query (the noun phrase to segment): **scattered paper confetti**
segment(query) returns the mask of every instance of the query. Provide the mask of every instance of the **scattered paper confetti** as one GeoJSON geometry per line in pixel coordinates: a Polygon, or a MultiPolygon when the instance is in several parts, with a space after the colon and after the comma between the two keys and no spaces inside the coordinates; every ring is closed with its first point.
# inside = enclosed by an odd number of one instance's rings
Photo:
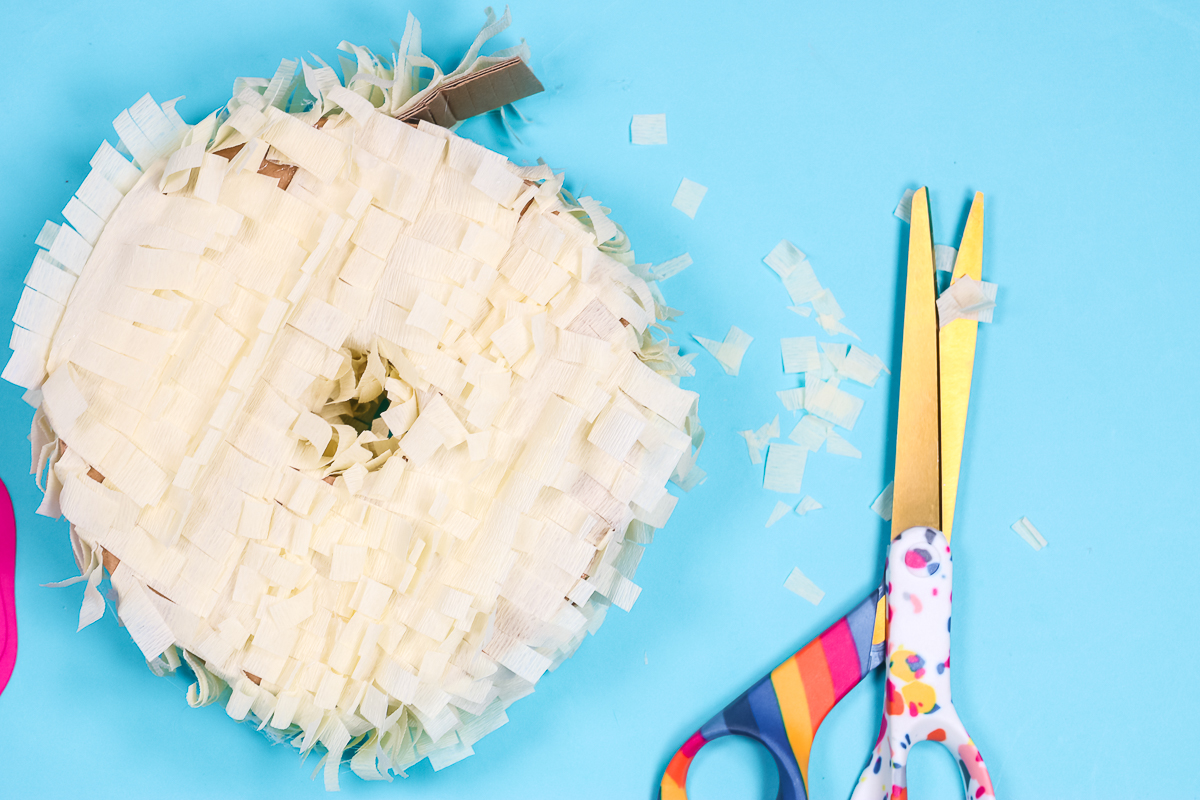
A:
{"type": "Polygon", "coordinates": [[[828,375],[822,375],[822,379],[832,378],[840,372],[845,361],[850,344],[845,343],[823,342],[820,345],[822,358],[821,363],[822,371],[828,370],[828,375]]]}
{"type": "Polygon", "coordinates": [[[831,317],[835,320],[841,320],[846,316],[834,297],[833,293],[827,289],[823,289],[812,298],[812,304],[819,316],[826,316],[831,317]]]}
{"type": "Polygon", "coordinates": [[[808,412],[827,420],[847,430],[852,430],[864,405],[863,399],[838,388],[839,379],[835,377],[827,381],[817,381],[814,387],[806,387],[805,398],[805,407],[808,412]]]}
{"type": "Polygon", "coordinates": [[[815,336],[783,338],[780,340],[784,373],[797,373],[820,369],[820,357],[815,336]]]}
{"type": "Polygon", "coordinates": [[[809,261],[805,260],[795,266],[792,272],[783,278],[783,283],[794,305],[799,305],[810,302],[823,290],[809,261]]]}
{"type": "Polygon", "coordinates": [[[765,525],[766,529],[772,526],[786,515],[792,510],[788,504],[781,501],[778,501],[769,518],[765,525]]]}
{"type": "Polygon", "coordinates": [[[909,189],[904,192],[893,214],[906,223],[911,223],[911,206],[913,197],[915,194],[915,190],[909,189]]]}
{"type": "Polygon", "coordinates": [[[650,268],[650,275],[657,281],[664,281],[673,276],[681,272],[692,264],[693,260],[688,252],[650,268]]]}
{"type": "Polygon", "coordinates": [[[827,436],[826,445],[827,452],[834,455],[847,456],[853,458],[862,458],[862,453],[845,439],[838,434],[832,432],[827,436]]]}
{"type": "Polygon", "coordinates": [[[837,374],[842,377],[873,388],[881,371],[887,372],[883,362],[878,356],[867,353],[855,345],[851,345],[848,353],[842,362],[836,366],[837,374]]]}
{"type": "Polygon", "coordinates": [[[742,431],[738,433],[746,439],[752,464],[762,464],[762,450],[767,447],[770,440],[780,435],[779,417],[777,414],[772,422],[764,425],[755,431],[742,431]]]}
{"type": "Polygon", "coordinates": [[[847,335],[857,340],[861,340],[855,333],[840,322],[837,318],[827,315],[818,315],[817,321],[826,332],[831,335],[847,335]]]}
{"type": "Polygon", "coordinates": [[[792,243],[786,239],[782,239],[768,255],[762,260],[783,279],[787,278],[801,263],[807,260],[807,256],[792,243]]]}
{"type": "Polygon", "coordinates": [[[788,437],[788,439],[813,452],[818,451],[832,430],[832,423],[810,414],[801,418],[788,437]]]}
{"type": "Polygon", "coordinates": [[[763,488],[769,491],[793,494],[800,492],[808,450],[802,446],[782,444],[771,444],[768,448],[763,488]]]}
{"type": "Polygon", "coordinates": [[[685,178],[683,178],[671,205],[693,219],[708,190],[705,186],[685,178]]]}
{"type": "Polygon", "coordinates": [[[745,353],[753,338],[735,326],[732,325],[723,342],[719,342],[694,335],[693,338],[715,357],[726,373],[732,376],[737,376],[745,353]]]}
{"type": "MultiPolygon", "coordinates": [[[[764,489],[797,493],[802,479],[808,452],[818,452],[824,445],[830,454],[861,459],[862,452],[841,435],[833,432],[834,426],[852,431],[864,405],[864,399],[840,388],[840,382],[847,379],[872,389],[886,368],[879,357],[847,342],[817,342],[816,336],[780,338],[784,374],[803,374],[803,385],[775,391],[785,409],[801,415],[788,437],[791,445],[769,444],[764,489]]],[[[830,288],[822,286],[807,255],[787,238],[780,240],[762,260],[779,277],[792,303],[786,308],[801,317],[812,317],[830,335],[845,335],[856,339],[860,338],[843,323],[846,315],[830,288]]],[[[753,464],[761,463],[761,448],[766,442],[747,431],[741,434],[746,437],[753,464]]],[[[908,192],[896,214],[907,221],[913,192],[908,192]]],[[[821,505],[806,497],[796,509],[799,514],[821,505]]],[[[888,489],[888,512],[890,516],[890,493],[888,489]]]]}
{"type": "Polygon", "coordinates": [[[963,275],[937,297],[937,306],[939,325],[943,327],[953,320],[960,318],[991,323],[993,316],[993,311],[996,305],[997,284],[975,280],[967,275],[963,275]]]}
{"type": "Polygon", "coordinates": [[[1018,534],[1036,551],[1046,547],[1047,543],[1040,533],[1034,526],[1027,517],[1023,517],[1016,522],[1010,527],[1018,534]]]}
{"type": "Polygon", "coordinates": [[[805,495],[795,509],[795,513],[802,516],[809,512],[823,508],[821,504],[810,496],[805,495]]]}
{"type": "Polygon", "coordinates": [[[633,115],[631,125],[631,142],[636,145],[663,145],[667,144],[666,114],[651,114],[647,115],[633,115]]]}
{"type": "Polygon", "coordinates": [[[804,403],[804,387],[778,391],[776,393],[786,410],[795,412],[803,409],[804,403]]]}
{"type": "Polygon", "coordinates": [[[893,509],[893,500],[894,482],[890,482],[871,505],[871,509],[883,519],[887,521],[891,521],[893,509]]]}
{"type": "Polygon", "coordinates": [[[942,245],[934,244],[935,267],[937,271],[953,272],[957,254],[957,249],[947,245],[942,245]]]}
{"type": "Polygon", "coordinates": [[[824,591],[818,587],[797,568],[794,568],[784,583],[785,588],[815,605],[819,604],[825,595],[824,591]]]}

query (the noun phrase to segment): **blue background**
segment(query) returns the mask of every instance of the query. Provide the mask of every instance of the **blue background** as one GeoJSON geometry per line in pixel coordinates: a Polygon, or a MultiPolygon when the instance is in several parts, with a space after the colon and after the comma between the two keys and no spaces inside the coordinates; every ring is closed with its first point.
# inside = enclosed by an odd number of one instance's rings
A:
{"type": "MultiPolygon", "coordinates": [[[[861,597],[878,581],[886,525],[867,508],[888,480],[897,381],[881,380],[850,437],[863,460],[812,455],[804,486],[826,509],[762,528],[778,497],[765,491],[736,431],[761,425],[781,410],[773,392],[797,384],[780,370],[779,336],[821,334],[815,323],[787,312],[785,291],[760,259],[784,236],[807,252],[867,350],[899,365],[897,285],[907,230],[891,213],[904,188],[931,186],[936,241],[955,245],[973,191],[987,194],[984,277],[1001,285],[995,324],[981,328],[956,527],[955,703],[987,758],[1000,798],[1199,797],[1197,556],[1197,253],[1200,12],[1183,2],[994,3],[595,3],[519,0],[501,47],[526,37],[546,93],[523,102],[518,144],[492,118],[470,121],[460,131],[521,161],[542,157],[569,175],[568,188],[600,198],[633,238],[640,261],[659,262],[688,250],[696,264],[664,286],[671,304],[687,311],[675,332],[721,338],[732,323],[755,336],[739,378],[727,377],[704,352],[687,387],[701,391],[708,481],[684,499],[641,563],[642,596],[630,614],[614,611],[600,633],[510,712],[511,723],[477,744],[476,755],[436,775],[424,764],[393,786],[343,776],[343,793],[354,797],[651,798],[670,754],[707,718],[861,597]],[[628,143],[631,114],[667,113],[670,145],[638,148],[628,143]],[[694,222],[669,206],[683,176],[711,187],[694,222]],[[781,587],[795,565],[828,592],[815,609],[781,587]],[[1027,514],[1050,542],[1036,553],[1008,527],[1027,514]]],[[[20,660],[0,706],[0,767],[10,797],[319,797],[324,791],[293,751],[229,721],[219,707],[188,709],[185,677],[154,678],[112,616],[76,635],[81,588],[38,588],[75,573],[64,522],[35,517],[39,494],[26,474],[29,410],[9,385],[0,388],[0,471],[18,509],[20,660]]],[[[315,52],[334,63],[342,37],[383,52],[403,32],[405,5],[396,2],[172,2],[6,4],[0,47],[5,86],[0,132],[0,310],[14,310],[40,224],[66,204],[112,119],[147,90],[160,101],[186,93],[179,109],[192,122],[226,101],[236,75],[271,76],[280,58],[315,52]]],[[[811,760],[815,798],[847,798],[877,733],[881,690],[877,679],[855,691],[826,721],[811,760]]],[[[694,800],[774,797],[768,759],[750,743],[721,740],[698,756],[690,784],[694,800]]],[[[451,68],[482,22],[482,3],[412,2],[424,27],[427,52],[451,68]]],[[[925,745],[912,756],[914,798],[961,797],[950,756],[925,745]]]]}

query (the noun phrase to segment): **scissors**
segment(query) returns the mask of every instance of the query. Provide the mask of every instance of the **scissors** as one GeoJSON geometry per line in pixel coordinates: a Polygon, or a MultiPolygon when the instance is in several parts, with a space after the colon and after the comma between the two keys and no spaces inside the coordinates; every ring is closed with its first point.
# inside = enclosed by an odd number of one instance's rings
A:
{"type": "MultiPolygon", "coordinates": [[[[912,198],[903,334],[891,538],[883,583],[843,617],[752,686],[699,729],[671,759],[660,784],[660,800],[686,800],[686,775],[696,753],[707,743],[722,736],[741,735],[761,742],[771,754],[779,771],[779,800],[807,800],[808,762],[815,733],[831,709],[873,669],[887,662],[886,690],[880,734],[869,761],[853,791],[852,800],[907,799],[906,763],[909,751],[919,741],[939,741],[951,751],[960,766],[968,799],[994,798],[991,780],[980,753],[965,729],[951,701],[949,656],[952,567],[950,541],[976,342],[977,321],[959,318],[939,329],[936,301],[935,267],[927,188],[921,187],[912,198]]],[[[984,203],[982,193],[975,193],[951,278],[981,279],[984,203]]]]}

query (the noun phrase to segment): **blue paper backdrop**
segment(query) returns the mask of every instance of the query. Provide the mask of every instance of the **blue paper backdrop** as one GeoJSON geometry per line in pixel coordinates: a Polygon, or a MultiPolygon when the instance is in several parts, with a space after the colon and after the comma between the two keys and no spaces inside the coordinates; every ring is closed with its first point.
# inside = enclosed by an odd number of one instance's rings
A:
{"type": "MultiPolygon", "coordinates": [[[[995,324],[981,328],[956,530],[955,699],[1005,798],[1197,797],[1197,583],[1195,266],[1200,177],[1197,152],[1200,15],[1190,3],[879,3],[517,2],[504,46],[526,37],[546,92],[523,103],[518,144],[492,118],[470,121],[461,131],[520,160],[542,158],[568,173],[568,187],[601,198],[633,238],[640,261],[660,261],[688,250],[696,263],[664,287],[671,304],[687,310],[675,332],[719,338],[734,323],[755,337],[739,378],[727,377],[704,352],[687,387],[701,391],[708,481],[686,498],[649,550],[637,578],[646,588],[632,613],[614,612],[597,637],[510,712],[512,722],[477,745],[477,755],[436,775],[425,764],[395,786],[343,779],[347,797],[651,798],[668,757],[700,723],[863,595],[879,577],[885,526],[867,507],[889,479],[895,379],[859,392],[867,405],[851,438],[863,460],[813,455],[804,486],[826,509],[762,528],[778,496],[765,492],[736,431],[760,425],[782,410],[773,392],[796,384],[781,372],[778,338],[822,332],[787,310],[785,292],[760,259],[784,236],[809,253],[822,281],[836,293],[864,347],[898,366],[897,284],[907,232],[891,212],[904,188],[931,186],[936,241],[955,244],[973,191],[987,193],[984,275],[1001,286],[995,324]],[[628,142],[632,113],[667,113],[670,145],[638,148],[628,142]],[[694,222],[669,206],[683,176],[711,187],[694,222]],[[781,587],[796,565],[828,592],[816,609],[781,587]],[[1008,528],[1027,514],[1050,543],[1036,553],[1008,528]]],[[[68,201],[112,119],[147,90],[160,100],[186,93],[179,109],[192,122],[226,100],[235,75],[270,76],[281,57],[316,52],[329,61],[342,37],[382,51],[403,32],[405,5],[392,2],[69,2],[7,5],[0,40],[5,87],[0,130],[0,310],[14,309],[38,229],[68,201]]],[[[0,471],[18,509],[20,659],[0,706],[0,764],[7,797],[319,797],[324,792],[293,752],[229,721],[218,706],[192,711],[184,701],[185,680],[153,678],[112,616],[76,635],[81,588],[38,588],[75,572],[64,523],[34,516],[39,496],[27,474],[29,409],[4,385],[0,471]]],[[[824,724],[812,758],[814,797],[847,798],[878,730],[879,680],[855,691],[824,724]]],[[[702,753],[692,771],[695,800],[773,797],[768,759],[751,744],[721,741],[702,753]]],[[[416,0],[429,53],[451,66],[482,23],[481,5],[416,0]]],[[[931,745],[913,753],[914,797],[961,797],[950,757],[931,745]]]]}

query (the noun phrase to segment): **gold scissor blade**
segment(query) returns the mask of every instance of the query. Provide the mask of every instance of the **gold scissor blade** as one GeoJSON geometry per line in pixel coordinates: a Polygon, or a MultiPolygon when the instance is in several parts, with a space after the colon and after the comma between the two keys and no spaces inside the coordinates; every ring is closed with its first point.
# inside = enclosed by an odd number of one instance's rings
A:
{"type": "MultiPolygon", "coordinates": [[[[948,540],[951,536],[959,478],[974,361],[978,322],[960,318],[949,323],[939,331],[941,421],[942,529],[948,540]]],[[[983,193],[976,192],[957,254],[952,280],[965,276],[981,281],[984,204],[983,193]]]]}
{"type": "Polygon", "coordinates": [[[927,188],[923,187],[912,197],[909,249],[907,269],[893,500],[892,538],[913,526],[941,527],[941,483],[939,457],[938,331],[934,258],[927,188]]]}

